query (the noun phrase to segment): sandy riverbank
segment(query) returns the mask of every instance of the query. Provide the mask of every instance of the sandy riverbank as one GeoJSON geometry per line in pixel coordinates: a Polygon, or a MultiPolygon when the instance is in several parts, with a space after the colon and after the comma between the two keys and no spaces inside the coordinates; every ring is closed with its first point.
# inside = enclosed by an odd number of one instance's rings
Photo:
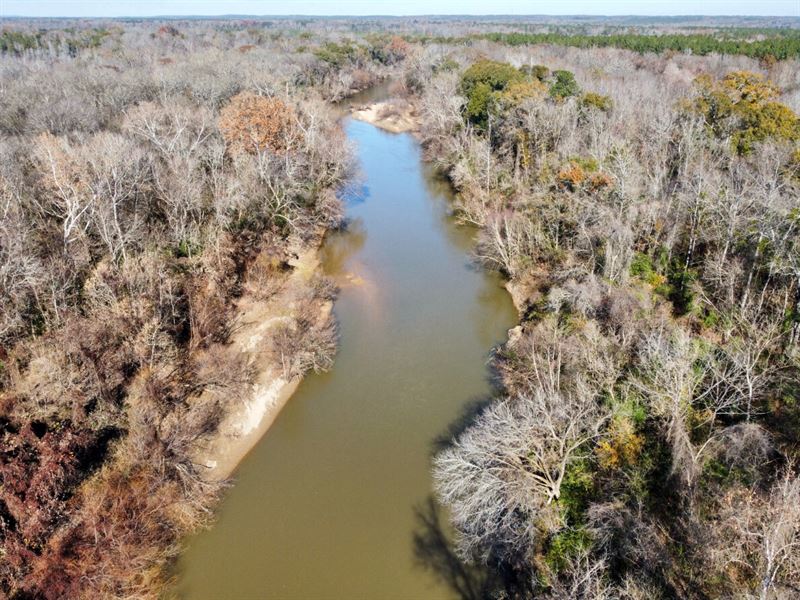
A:
{"type": "MultiPolygon", "coordinates": [[[[217,481],[230,477],[239,463],[253,448],[268,430],[300,383],[300,378],[288,379],[268,350],[272,330],[278,325],[293,321],[297,305],[296,292],[308,287],[308,282],[320,269],[317,247],[303,249],[295,260],[290,262],[293,271],[279,292],[267,300],[260,300],[252,294],[245,294],[238,304],[238,321],[240,325],[232,336],[227,352],[245,355],[245,359],[255,375],[245,396],[236,400],[215,434],[199,448],[194,462],[205,467],[207,479],[217,481]]],[[[330,318],[333,303],[326,301],[319,305],[319,324],[330,318]]]]}
{"type": "Polygon", "coordinates": [[[356,119],[370,123],[382,129],[395,133],[419,131],[420,121],[414,105],[405,99],[390,99],[384,101],[376,102],[362,106],[355,106],[351,111],[351,116],[356,119]]]}
{"type": "MultiPolygon", "coordinates": [[[[205,468],[205,475],[208,480],[217,481],[229,478],[238,465],[266,433],[299,385],[301,378],[288,379],[284,374],[281,365],[276,363],[268,350],[272,331],[277,325],[293,321],[294,292],[307,286],[309,280],[319,269],[318,248],[304,248],[291,264],[294,270],[280,292],[268,300],[260,300],[252,294],[245,294],[237,305],[239,326],[231,337],[227,352],[245,355],[245,359],[255,374],[245,397],[234,400],[229,411],[224,417],[217,431],[199,447],[194,461],[205,468]]],[[[350,108],[352,117],[372,124],[382,129],[396,133],[418,131],[420,123],[413,104],[403,99],[390,99],[350,108]]],[[[325,302],[318,307],[320,323],[330,318],[333,303],[325,302]]]]}

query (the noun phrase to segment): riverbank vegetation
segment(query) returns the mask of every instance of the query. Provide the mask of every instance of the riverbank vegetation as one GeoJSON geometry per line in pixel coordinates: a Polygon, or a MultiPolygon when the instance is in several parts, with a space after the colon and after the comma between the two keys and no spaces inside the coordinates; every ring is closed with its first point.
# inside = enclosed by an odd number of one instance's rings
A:
{"type": "Polygon", "coordinates": [[[0,596],[14,598],[157,597],[184,536],[208,521],[221,484],[210,481],[194,458],[222,421],[250,396],[255,366],[227,350],[231,335],[239,326],[237,304],[249,296],[284,298],[285,321],[265,343],[264,353],[278,355],[287,380],[330,365],[336,334],[328,321],[319,322],[319,305],[331,299],[331,286],[318,276],[305,289],[286,289],[295,254],[318,244],[325,230],[338,225],[341,217],[335,189],[349,175],[349,151],[335,117],[322,97],[330,90],[324,79],[298,84],[307,71],[279,46],[248,49],[219,47],[213,30],[180,31],[157,24],[136,32],[118,27],[100,42],[65,54],[58,44],[9,53],[0,63],[3,88],[0,100],[0,515],[0,596]]]}
{"type": "MultiPolygon", "coordinates": [[[[506,275],[522,321],[493,361],[504,389],[435,458],[436,491],[458,530],[455,549],[446,537],[429,530],[426,560],[464,596],[582,598],[792,597],[800,585],[798,342],[800,338],[800,219],[800,89],[795,22],[715,23],[627,21],[611,32],[607,21],[553,24],[480,19],[224,20],[11,23],[0,37],[0,588],[9,598],[157,597],[183,536],[208,522],[220,486],[204,477],[195,452],[248,392],[253,367],[223,351],[236,327],[237,304],[244,295],[280,295],[294,256],[341,221],[335,190],[348,176],[348,150],[330,104],[391,76],[423,122],[419,135],[429,155],[459,191],[457,215],[479,229],[475,260],[506,275]],[[464,581],[473,571],[483,571],[480,586],[464,581]]],[[[334,343],[330,322],[314,328],[317,303],[331,299],[331,284],[314,277],[306,290],[291,290],[293,322],[279,329],[264,352],[278,356],[288,377],[329,366],[334,343]]]]}
{"type": "Polygon", "coordinates": [[[434,458],[437,496],[448,508],[457,533],[456,556],[492,571],[490,595],[504,597],[607,598],[792,597],[800,583],[800,516],[796,504],[800,486],[797,468],[800,314],[797,157],[800,147],[796,63],[775,63],[769,70],[749,59],[653,56],[646,58],[619,50],[572,50],[499,46],[467,50],[454,46],[446,56],[460,67],[412,78],[420,83],[423,143],[460,192],[456,214],[480,228],[476,260],[507,275],[522,316],[521,326],[494,360],[505,390],[434,458]]]}

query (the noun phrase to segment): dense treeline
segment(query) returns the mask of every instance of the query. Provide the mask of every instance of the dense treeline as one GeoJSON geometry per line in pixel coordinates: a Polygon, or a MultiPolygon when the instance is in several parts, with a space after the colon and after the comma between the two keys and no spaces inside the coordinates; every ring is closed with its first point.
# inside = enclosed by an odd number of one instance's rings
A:
{"type": "Polygon", "coordinates": [[[497,42],[512,45],[550,44],[582,48],[603,47],[612,47],[643,53],[647,52],[660,53],[665,51],[686,52],[702,56],[713,53],[728,55],[740,55],[761,59],[771,58],[781,60],[800,57],[800,33],[793,31],[789,33],[774,34],[764,39],[753,40],[728,38],[710,34],[698,34],[682,35],[665,33],[649,35],[634,34],[586,35],[576,35],[556,33],[499,33],[481,34],[484,38],[497,42]]]}
{"type": "MultiPolygon", "coordinates": [[[[481,47],[482,54],[459,46],[432,51],[409,72],[408,81],[419,89],[423,143],[460,192],[456,214],[481,228],[475,258],[507,275],[523,320],[494,362],[505,389],[434,459],[437,496],[448,508],[457,532],[455,554],[488,572],[473,584],[492,597],[611,598],[795,597],[800,581],[800,478],[797,467],[800,432],[800,243],[798,215],[800,128],[795,95],[782,93],[755,62],[680,57],[643,59],[621,50],[481,47]]],[[[798,88],[796,63],[770,73],[788,89],[798,88]]]]}
{"type": "Polygon", "coordinates": [[[209,480],[198,455],[226,416],[249,397],[255,374],[245,356],[228,351],[240,298],[279,302],[285,317],[260,352],[277,357],[286,379],[330,365],[336,334],[321,306],[331,300],[332,285],[320,277],[291,278],[295,256],[317,245],[326,229],[338,225],[341,215],[335,191],[349,173],[349,149],[326,99],[349,94],[375,80],[384,63],[357,58],[333,67],[307,48],[238,28],[229,33],[201,23],[185,30],[156,23],[125,28],[71,53],[52,42],[24,51],[27,42],[5,32],[15,51],[0,60],[0,408],[0,596],[14,598],[157,597],[184,535],[207,522],[221,483],[209,480]]]}
{"type": "Polygon", "coordinates": [[[0,35],[0,54],[8,54],[19,56],[28,51],[40,50],[44,48],[52,52],[67,54],[74,57],[81,50],[99,47],[106,36],[110,35],[109,30],[102,28],[93,28],[79,31],[73,29],[52,33],[45,30],[30,32],[19,30],[6,29],[0,35]]]}
{"type": "Polygon", "coordinates": [[[601,34],[591,34],[568,29],[552,31],[532,32],[507,31],[484,33],[472,33],[465,35],[430,35],[408,34],[406,40],[429,44],[468,45],[480,40],[487,40],[512,46],[523,46],[547,44],[587,49],[594,48],[616,48],[634,51],[641,54],[648,53],[679,52],[702,56],[713,54],[745,56],[767,61],[783,60],[800,56],[800,33],[795,29],[782,30],[778,29],[761,32],[734,30],[711,33],[676,33],[668,31],[652,32],[605,32],[601,34]]]}

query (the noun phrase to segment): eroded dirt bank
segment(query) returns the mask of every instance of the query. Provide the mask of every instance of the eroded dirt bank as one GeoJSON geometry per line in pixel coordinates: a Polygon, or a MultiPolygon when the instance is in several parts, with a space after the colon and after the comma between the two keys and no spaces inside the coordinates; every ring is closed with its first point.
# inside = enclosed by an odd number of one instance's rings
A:
{"type": "MultiPolygon", "coordinates": [[[[226,352],[237,355],[244,355],[255,376],[246,396],[234,404],[217,431],[199,449],[196,457],[197,463],[205,467],[208,480],[218,481],[230,477],[240,462],[267,432],[302,380],[299,376],[287,376],[285,368],[270,350],[272,335],[276,327],[291,325],[295,320],[297,290],[309,289],[311,281],[320,271],[318,245],[298,250],[296,260],[290,262],[293,271],[281,292],[266,300],[259,299],[257,293],[246,294],[238,303],[237,329],[226,352]]],[[[394,133],[417,132],[420,124],[415,105],[407,99],[391,98],[365,104],[352,104],[350,111],[352,118],[372,124],[379,128],[394,133]]],[[[332,301],[317,301],[317,327],[323,328],[331,323],[332,301]]]]}
{"type": "MultiPolygon", "coordinates": [[[[217,430],[198,450],[196,461],[207,469],[206,475],[209,480],[217,481],[230,477],[236,467],[267,431],[298,386],[302,378],[281,362],[281,358],[274,348],[274,335],[279,327],[297,327],[298,313],[309,308],[301,306],[304,293],[314,285],[313,280],[319,273],[318,244],[298,250],[297,257],[289,262],[292,271],[277,294],[262,300],[256,290],[246,293],[238,303],[237,328],[226,351],[241,358],[243,354],[254,377],[244,397],[234,403],[217,430]]],[[[313,317],[311,327],[319,329],[330,326],[332,301],[324,298],[314,299],[310,312],[313,317]]]]}

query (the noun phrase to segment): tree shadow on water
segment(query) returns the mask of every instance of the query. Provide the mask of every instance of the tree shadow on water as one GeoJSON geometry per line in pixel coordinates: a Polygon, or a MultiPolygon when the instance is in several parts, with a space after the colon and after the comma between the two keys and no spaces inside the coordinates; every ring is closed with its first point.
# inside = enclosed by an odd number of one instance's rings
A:
{"type": "Polygon", "coordinates": [[[496,369],[490,365],[487,380],[491,391],[488,395],[476,396],[467,401],[462,407],[458,416],[448,425],[447,429],[436,437],[432,443],[432,456],[451,447],[455,441],[470,427],[487,408],[502,396],[503,388],[500,376],[496,369]]]}
{"type": "Polygon", "coordinates": [[[459,598],[477,600],[491,597],[490,590],[494,589],[492,574],[476,565],[468,564],[459,557],[447,532],[441,509],[433,497],[429,497],[426,502],[415,509],[416,528],[413,537],[415,563],[432,573],[456,593],[459,598]]]}
{"type": "Polygon", "coordinates": [[[413,548],[415,561],[418,566],[432,573],[440,581],[449,587],[457,597],[466,600],[481,600],[494,598],[511,599],[521,599],[530,597],[523,580],[513,572],[493,566],[468,562],[462,559],[457,552],[446,514],[434,497],[429,496],[425,502],[415,508],[415,518],[416,524],[413,536],[413,548]]]}
{"type": "Polygon", "coordinates": [[[490,396],[474,398],[466,403],[462,408],[460,413],[457,418],[450,423],[445,431],[438,435],[432,442],[432,455],[435,455],[451,447],[455,441],[469,428],[488,406],[492,404],[494,398],[490,396]]]}

